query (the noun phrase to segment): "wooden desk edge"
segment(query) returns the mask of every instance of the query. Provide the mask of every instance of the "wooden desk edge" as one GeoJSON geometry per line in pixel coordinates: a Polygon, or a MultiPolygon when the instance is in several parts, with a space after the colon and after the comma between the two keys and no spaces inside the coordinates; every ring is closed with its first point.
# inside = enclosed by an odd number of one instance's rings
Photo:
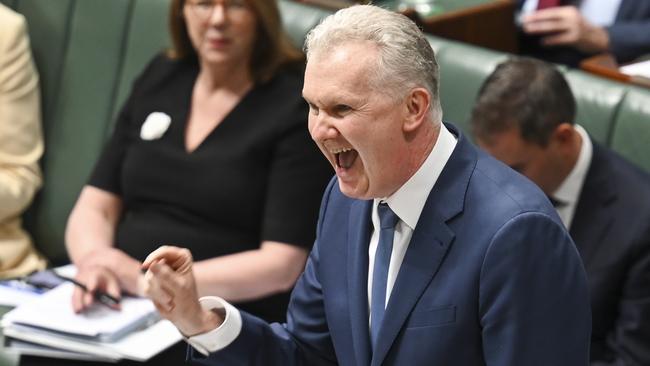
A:
{"type": "Polygon", "coordinates": [[[471,15],[478,12],[482,12],[489,11],[506,7],[510,7],[510,6],[514,8],[515,4],[513,0],[497,0],[489,2],[482,4],[480,4],[451,11],[447,11],[441,14],[428,17],[424,18],[418,16],[418,20],[423,23],[443,21],[460,17],[471,15]]]}
{"type": "Polygon", "coordinates": [[[632,83],[632,76],[622,73],[618,69],[618,65],[614,58],[611,54],[601,54],[599,55],[593,56],[584,60],[580,64],[580,69],[604,77],[627,83],[632,83]]]}

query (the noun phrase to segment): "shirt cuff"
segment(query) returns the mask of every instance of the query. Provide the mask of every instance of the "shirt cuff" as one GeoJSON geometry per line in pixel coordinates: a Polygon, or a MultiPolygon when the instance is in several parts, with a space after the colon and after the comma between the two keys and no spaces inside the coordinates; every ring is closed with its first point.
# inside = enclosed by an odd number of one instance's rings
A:
{"type": "Polygon", "coordinates": [[[207,356],[211,353],[221,350],[229,345],[239,336],[242,326],[242,322],[241,315],[238,309],[221,298],[212,296],[207,296],[199,299],[202,308],[208,310],[225,310],[225,321],[218,327],[210,331],[187,338],[184,340],[199,352],[205,356],[207,356]]]}

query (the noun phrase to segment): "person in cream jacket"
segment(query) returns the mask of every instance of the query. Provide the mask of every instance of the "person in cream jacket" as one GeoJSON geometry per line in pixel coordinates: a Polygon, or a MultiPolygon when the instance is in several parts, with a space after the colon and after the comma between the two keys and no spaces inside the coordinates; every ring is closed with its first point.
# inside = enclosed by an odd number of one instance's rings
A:
{"type": "Polygon", "coordinates": [[[35,249],[28,233],[22,228],[21,215],[29,205],[42,182],[38,161],[43,152],[38,77],[31,54],[25,18],[0,3],[0,278],[20,276],[45,267],[47,262],[35,249]]]}

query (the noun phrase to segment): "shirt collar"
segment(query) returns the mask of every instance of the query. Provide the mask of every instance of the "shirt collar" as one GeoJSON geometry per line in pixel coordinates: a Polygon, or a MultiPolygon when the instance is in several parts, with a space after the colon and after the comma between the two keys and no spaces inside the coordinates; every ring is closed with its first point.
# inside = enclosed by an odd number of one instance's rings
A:
{"type": "Polygon", "coordinates": [[[566,204],[572,204],[577,202],[590,164],[592,159],[593,149],[592,143],[586,131],[581,126],[576,124],[575,128],[580,136],[582,141],[578,158],[576,163],[571,171],[552,196],[557,200],[566,204]]]}
{"type": "Polygon", "coordinates": [[[376,213],[379,202],[386,202],[396,215],[414,231],[428,196],[440,175],[444,167],[452,154],[457,142],[456,137],[441,123],[440,132],[432,150],[422,165],[411,178],[389,197],[381,199],[375,199],[373,205],[373,213],[376,213]]]}

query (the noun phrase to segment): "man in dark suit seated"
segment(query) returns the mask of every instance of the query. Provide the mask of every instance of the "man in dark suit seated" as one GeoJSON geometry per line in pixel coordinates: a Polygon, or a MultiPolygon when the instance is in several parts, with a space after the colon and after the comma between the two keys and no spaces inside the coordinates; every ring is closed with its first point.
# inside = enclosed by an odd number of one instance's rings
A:
{"type": "Polygon", "coordinates": [[[556,63],[562,63],[572,66],[577,66],[581,60],[593,54],[611,52],[620,63],[628,62],[650,52],[650,1],[624,0],[518,0],[519,15],[518,20],[521,26],[520,43],[522,53],[556,63]]]}
{"type": "Polygon", "coordinates": [[[551,65],[538,60],[522,58],[510,60],[498,66],[482,87],[472,114],[472,128],[477,141],[483,148],[536,183],[550,198],[575,242],[582,257],[588,276],[593,317],[591,355],[592,365],[650,365],[650,177],[615,153],[592,140],[582,127],[574,123],[575,115],[575,101],[567,83],[560,72],[551,65]]]}
{"type": "Polygon", "coordinates": [[[191,359],[210,365],[391,365],[525,366],[535,365],[574,366],[587,365],[591,318],[585,274],[577,251],[551,204],[534,184],[474,147],[455,126],[443,123],[438,91],[438,68],[433,51],[419,28],[405,16],[373,6],[362,5],[347,8],[325,19],[306,39],[307,63],[303,95],[310,107],[309,128],[312,137],[337,173],[325,192],[318,222],[317,237],[305,270],[293,291],[286,324],[268,324],[214,296],[197,299],[190,252],[179,248],[162,247],[146,258],[148,293],[163,316],[171,320],[188,339],[191,359]]]}

